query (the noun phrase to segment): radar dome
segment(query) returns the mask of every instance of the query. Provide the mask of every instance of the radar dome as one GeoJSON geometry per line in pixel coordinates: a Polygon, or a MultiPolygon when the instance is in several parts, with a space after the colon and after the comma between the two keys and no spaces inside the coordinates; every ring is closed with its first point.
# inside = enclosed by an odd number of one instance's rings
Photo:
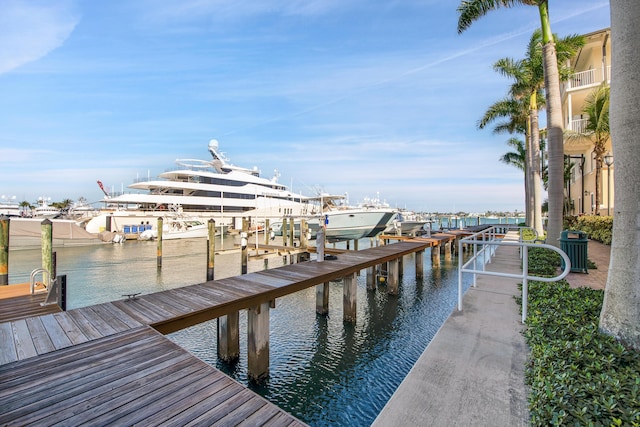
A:
{"type": "Polygon", "coordinates": [[[211,139],[209,142],[209,147],[214,149],[218,149],[218,145],[219,145],[218,141],[215,139],[211,139]]]}

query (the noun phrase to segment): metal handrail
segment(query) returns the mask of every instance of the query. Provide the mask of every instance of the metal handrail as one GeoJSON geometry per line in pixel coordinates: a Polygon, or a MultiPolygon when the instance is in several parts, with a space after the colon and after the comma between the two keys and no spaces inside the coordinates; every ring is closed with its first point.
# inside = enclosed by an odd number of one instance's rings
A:
{"type": "Polygon", "coordinates": [[[33,294],[35,293],[35,279],[36,275],[42,273],[43,282],[46,290],[47,284],[50,283],[50,275],[49,271],[43,268],[39,268],[33,270],[30,275],[30,293],[33,294]],[[46,274],[46,281],[45,278],[45,272],[46,274]]]}
{"type": "MultiPolygon", "coordinates": [[[[528,281],[533,280],[545,282],[552,282],[560,280],[568,275],[571,268],[571,264],[569,259],[565,252],[558,248],[547,244],[541,243],[518,241],[520,242],[506,242],[498,239],[495,230],[488,229],[468,237],[464,238],[459,241],[459,254],[463,254],[462,249],[463,244],[472,244],[474,247],[474,254],[467,262],[463,263],[462,255],[459,257],[458,280],[458,310],[462,312],[462,273],[473,273],[473,287],[476,287],[476,278],[479,274],[509,278],[522,279],[522,323],[525,323],[527,315],[528,281]],[[555,251],[560,254],[564,261],[564,270],[559,276],[551,277],[544,277],[528,275],[528,247],[544,248],[555,251]],[[483,260],[481,267],[482,269],[485,264],[490,262],[490,258],[495,255],[495,250],[497,246],[517,246],[521,249],[522,267],[522,273],[518,274],[486,271],[478,268],[478,259],[482,254],[483,260]],[[473,264],[473,268],[466,268],[471,264],[473,264]],[[479,252],[477,246],[482,246],[479,252]],[[489,259],[486,258],[488,253],[489,259]]],[[[520,229],[520,227],[513,226],[508,229],[520,229]]],[[[499,227],[504,230],[504,225],[499,227]]]]}

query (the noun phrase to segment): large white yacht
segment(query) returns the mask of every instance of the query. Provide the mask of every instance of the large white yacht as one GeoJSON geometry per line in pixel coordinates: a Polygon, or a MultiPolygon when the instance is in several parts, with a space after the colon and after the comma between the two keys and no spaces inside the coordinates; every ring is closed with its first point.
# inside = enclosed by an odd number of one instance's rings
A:
{"type": "Polygon", "coordinates": [[[243,216],[250,218],[253,226],[261,225],[268,218],[272,223],[285,217],[306,218],[314,232],[325,224],[327,240],[332,241],[349,240],[375,236],[386,228],[394,215],[394,210],[387,207],[360,206],[355,208],[335,204],[336,200],[345,197],[322,195],[310,197],[291,192],[286,186],[277,182],[277,174],[271,179],[261,178],[257,168],[250,169],[232,165],[219,149],[218,141],[210,140],[208,147],[212,160],[182,159],[175,160],[179,168],[161,174],[157,179],[138,180],[127,187],[138,192],[119,194],[108,194],[99,181],[98,183],[105,193],[104,201],[107,208],[86,223],[86,230],[92,233],[107,231],[124,233],[131,239],[134,234],[156,229],[158,216],[180,218],[186,216],[205,221],[212,217],[218,226],[241,229],[243,216]]]}
{"type": "Polygon", "coordinates": [[[177,168],[160,174],[157,179],[137,180],[127,188],[139,191],[120,194],[110,194],[105,191],[104,203],[106,207],[102,212],[87,223],[86,230],[95,234],[105,230],[121,232],[126,228],[147,229],[156,225],[157,217],[170,215],[177,210],[190,216],[196,216],[202,219],[213,218],[218,226],[224,225],[239,229],[243,217],[250,217],[256,222],[269,218],[281,218],[285,216],[305,216],[314,214],[305,196],[291,192],[286,186],[277,182],[277,174],[271,179],[261,178],[257,168],[250,169],[232,165],[221,151],[217,140],[210,140],[208,147],[212,160],[184,159],[176,159],[177,168]]]}

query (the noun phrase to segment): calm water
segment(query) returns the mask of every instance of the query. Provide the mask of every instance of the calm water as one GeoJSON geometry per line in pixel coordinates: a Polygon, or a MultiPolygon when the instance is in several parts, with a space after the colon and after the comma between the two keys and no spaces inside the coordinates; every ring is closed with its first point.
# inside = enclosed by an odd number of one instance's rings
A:
{"type": "MultiPolygon", "coordinates": [[[[169,335],[173,341],[312,426],[367,426],[371,424],[455,306],[457,299],[457,260],[432,270],[429,249],[425,255],[425,279],[416,282],[414,258],[406,257],[404,264],[405,271],[398,296],[387,296],[384,286],[379,286],[376,292],[366,292],[364,271],[358,280],[357,322],[352,324],[342,322],[342,285],[334,282],[330,287],[330,313],[328,317],[315,315],[315,289],[311,288],[277,300],[270,314],[270,377],[263,385],[250,384],[247,379],[246,341],[246,312],[241,313],[241,357],[237,363],[228,366],[216,360],[216,322],[212,321],[169,335]]],[[[67,274],[69,309],[119,299],[123,294],[137,292],[148,293],[203,282],[206,277],[206,242],[201,239],[163,242],[163,266],[160,272],[156,268],[156,242],[127,242],[123,245],[57,249],[58,274],[67,274]]],[[[40,250],[10,251],[10,283],[28,282],[30,271],[40,266],[40,250]]],[[[217,278],[233,276],[240,273],[240,254],[216,256],[215,273],[217,278]]],[[[264,260],[249,262],[249,272],[265,269],[264,260]]],[[[283,258],[269,259],[269,269],[283,264],[283,258]]],[[[362,240],[359,245],[361,249],[369,246],[369,241],[362,240]]],[[[227,237],[224,248],[231,248],[233,242],[227,237]]],[[[466,278],[465,290],[471,281],[466,278]]]]}

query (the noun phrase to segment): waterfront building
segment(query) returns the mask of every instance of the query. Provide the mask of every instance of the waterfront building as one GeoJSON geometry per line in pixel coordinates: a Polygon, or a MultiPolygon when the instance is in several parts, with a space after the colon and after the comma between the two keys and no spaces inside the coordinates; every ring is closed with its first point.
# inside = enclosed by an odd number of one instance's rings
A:
{"type": "MultiPolygon", "coordinates": [[[[575,71],[568,80],[561,83],[562,107],[565,131],[583,132],[588,119],[584,112],[585,103],[590,94],[604,82],[610,83],[611,69],[611,29],[607,28],[583,35],[585,44],[570,61],[570,68],[575,71]]],[[[595,155],[593,142],[586,139],[569,141],[565,136],[564,151],[566,164],[572,164],[570,177],[565,189],[565,196],[568,200],[568,215],[596,214],[596,185],[600,184],[600,202],[599,211],[601,215],[613,215],[613,191],[614,187],[612,147],[610,137],[605,145],[605,155],[601,166],[600,183],[596,182],[597,159],[595,155]]]]}

